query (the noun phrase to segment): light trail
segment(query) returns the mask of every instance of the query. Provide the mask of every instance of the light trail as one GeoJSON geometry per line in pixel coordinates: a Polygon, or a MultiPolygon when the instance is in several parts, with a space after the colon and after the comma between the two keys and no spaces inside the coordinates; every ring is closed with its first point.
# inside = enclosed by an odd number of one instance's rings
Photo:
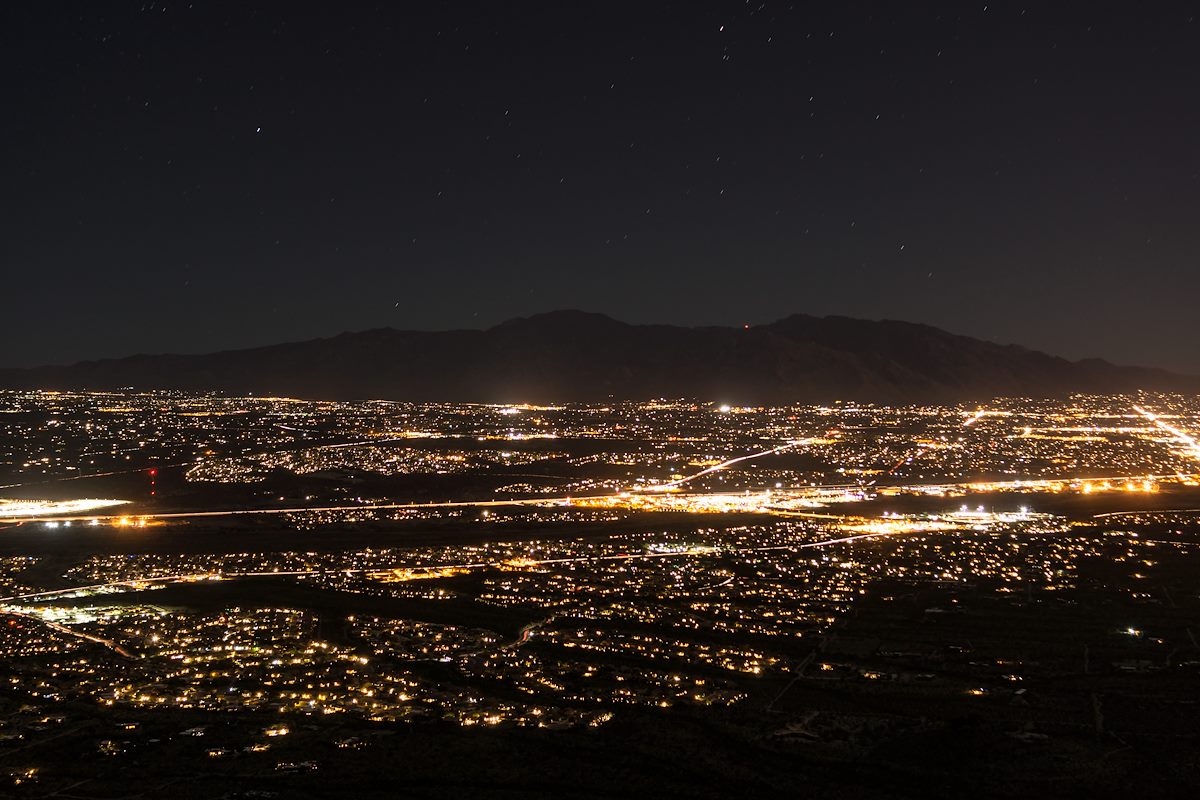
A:
{"type": "Polygon", "coordinates": [[[975,413],[964,413],[965,417],[963,427],[970,427],[986,416],[1010,416],[1012,412],[993,410],[978,409],[975,413]]]}
{"type": "Polygon", "coordinates": [[[154,513],[132,513],[128,514],[60,516],[50,517],[30,517],[11,520],[18,522],[93,521],[175,519],[202,517],[219,517],[253,515],[297,514],[302,513],[424,509],[443,508],[492,507],[563,504],[571,502],[572,497],[557,497],[553,498],[526,498],[502,500],[375,504],[369,505],[316,506],[255,509],[227,509],[221,510],[154,513]]]}
{"type": "MultiPolygon", "coordinates": [[[[507,507],[569,505],[578,500],[613,500],[621,498],[635,490],[597,495],[578,495],[547,497],[534,497],[493,500],[420,502],[416,503],[395,503],[248,509],[227,509],[204,511],[164,512],[87,515],[30,516],[6,520],[15,523],[82,521],[112,522],[125,520],[129,526],[141,520],[182,519],[192,518],[337,512],[507,507]]],[[[808,490],[846,488],[854,484],[831,484],[827,486],[806,487],[808,490]]],[[[742,457],[734,461],[765,455],[760,453],[742,457]]]]}
{"type": "Polygon", "coordinates": [[[981,409],[972,414],[968,414],[963,423],[963,427],[970,427],[987,413],[981,409]]]}
{"type": "MultiPolygon", "coordinates": [[[[177,574],[166,576],[155,576],[79,586],[18,595],[0,599],[0,603],[27,600],[69,598],[73,596],[84,596],[88,593],[97,593],[108,590],[115,594],[123,587],[136,592],[148,584],[181,582],[192,583],[212,582],[230,578],[281,576],[297,576],[317,574],[320,570],[292,570],[290,571],[258,571],[234,573],[197,573],[177,574]]],[[[333,572],[359,572],[372,570],[353,569],[351,570],[329,570],[333,572]]]]}
{"type": "Polygon", "coordinates": [[[798,446],[811,444],[812,439],[803,439],[789,442],[779,446],[760,452],[734,458],[709,467],[691,475],[669,482],[641,488],[633,491],[652,492],[658,492],[670,490],[701,477],[724,469],[735,464],[767,456],[798,446]]]}
{"type": "Polygon", "coordinates": [[[34,515],[43,515],[61,518],[67,515],[125,505],[130,501],[115,499],[85,498],[85,499],[54,501],[29,501],[0,499],[0,519],[22,520],[34,515]]]}
{"type": "MultiPolygon", "coordinates": [[[[518,507],[527,506],[569,506],[584,500],[621,500],[636,492],[630,490],[604,494],[465,501],[450,501],[272,508],[142,513],[133,511],[122,514],[90,514],[14,517],[3,521],[13,524],[71,522],[116,523],[123,526],[135,527],[142,521],[199,518],[372,511],[518,507]]],[[[890,485],[879,488],[886,493],[905,493],[933,494],[960,491],[966,493],[993,492],[1059,492],[1093,483],[1119,484],[1131,481],[1200,481],[1200,473],[1184,475],[1166,473],[1130,476],[1041,478],[991,482],[972,482],[890,485]]],[[[860,484],[837,483],[810,486],[791,490],[803,493],[821,490],[855,488],[860,484]]],[[[787,511],[764,505],[762,512],[777,515],[823,517],[816,513],[787,511]]],[[[649,493],[665,485],[637,490],[638,495],[649,493]]],[[[679,494],[678,497],[702,497],[712,493],[679,494]]],[[[739,459],[759,457],[773,451],[766,451],[739,459]]]]}
{"type": "Polygon", "coordinates": [[[0,613],[25,619],[35,623],[43,625],[62,634],[81,639],[92,643],[99,644],[127,658],[132,659],[136,658],[132,653],[113,641],[72,629],[59,623],[44,619],[32,614],[4,608],[0,613]]]}
{"type": "Polygon", "coordinates": [[[154,463],[132,468],[110,471],[58,477],[29,482],[0,485],[0,489],[18,488],[44,485],[62,482],[84,480],[94,478],[131,474],[144,472],[149,469],[167,469],[194,465],[196,462],[180,462],[182,463],[162,464],[154,463]]]}
{"type": "Polygon", "coordinates": [[[1159,416],[1139,406],[1135,405],[1133,409],[1161,430],[1169,434],[1177,441],[1182,444],[1189,457],[1200,462],[1200,442],[1193,436],[1161,420],[1159,416]]]}
{"type": "Polygon", "coordinates": [[[1192,508],[1190,509],[1145,509],[1129,511],[1107,512],[1092,515],[1094,519],[1148,514],[1169,514],[1173,513],[1186,514],[1200,514],[1200,508],[1192,508]]]}

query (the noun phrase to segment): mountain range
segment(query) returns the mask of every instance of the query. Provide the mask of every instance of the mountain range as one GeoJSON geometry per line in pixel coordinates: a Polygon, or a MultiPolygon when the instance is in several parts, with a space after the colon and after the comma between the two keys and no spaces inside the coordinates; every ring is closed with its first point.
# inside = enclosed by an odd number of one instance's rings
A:
{"type": "Polygon", "coordinates": [[[685,397],[732,403],[824,402],[839,399],[882,402],[947,402],[1003,396],[1052,397],[1074,392],[1122,392],[1135,390],[1200,391],[1200,378],[1147,368],[1117,366],[1099,359],[1071,361],[1015,345],[999,345],[915,323],[794,315],[769,324],[735,328],[627,324],[597,313],[559,311],[506,321],[489,329],[430,332],[378,329],[321,339],[200,355],[147,355],[26,369],[0,369],[0,388],[86,389],[101,390],[125,387],[304,398],[487,402],[586,402],[685,397]]]}

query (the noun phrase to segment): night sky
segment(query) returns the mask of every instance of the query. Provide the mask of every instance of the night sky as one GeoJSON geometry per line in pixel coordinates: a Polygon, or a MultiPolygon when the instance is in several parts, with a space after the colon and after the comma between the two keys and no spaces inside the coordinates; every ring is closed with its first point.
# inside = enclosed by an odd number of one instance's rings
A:
{"type": "Polygon", "coordinates": [[[567,307],[599,311],[630,322],[741,325],[802,313],[904,319],[1055,352],[1200,372],[1200,10],[1194,4],[649,2],[223,4],[198,2],[6,3],[0,12],[3,313],[0,317],[0,366],[21,366],[145,352],[203,352],[382,327],[436,329],[489,326],[507,318],[567,307]]]}

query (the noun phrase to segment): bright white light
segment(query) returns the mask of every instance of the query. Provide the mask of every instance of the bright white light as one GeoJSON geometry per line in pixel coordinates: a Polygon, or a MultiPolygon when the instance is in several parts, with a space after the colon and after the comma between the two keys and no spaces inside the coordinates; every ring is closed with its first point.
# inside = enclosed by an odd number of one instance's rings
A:
{"type": "Polygon", "coordinates": [[[70,515],[129,503],[129,501],[110,499],[83,499],[59,501],[8,500],[0,499],[0,518],[13,518],[70,515]]]}
{"type": "Polygon", "coordinates": [[[1200,442],[1193,436],[1179,429],[1160,420],[1157,415],[1138,406],[1134,406],[1134,410],[1140,414],[1161,430],[1171,435],[1176,441],[1180,443],[1191,458],[1200,460],[1200,442]]]}

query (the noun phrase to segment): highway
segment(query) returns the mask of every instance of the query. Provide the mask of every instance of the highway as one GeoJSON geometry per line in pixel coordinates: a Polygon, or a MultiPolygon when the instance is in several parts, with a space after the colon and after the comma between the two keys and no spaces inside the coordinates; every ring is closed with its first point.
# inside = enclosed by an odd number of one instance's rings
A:
{"type": "Polygon", "coordinates": [[[474,507],[495,507],[568,503],[573,498],[568,497],[530,498],[478,501],[456,501],[413,503],[367,504],[330,506],[305,506],[278,508],[246,509],[228,509],[208,511],[165,512],[95,515],[44,516],[19,518],[11,521],[24,523],[35,522],[91,521],[108,522],[133,519],[140,520],[184,519],[191,518],[289,514],[300,513],[361,511],[368,510],[403,510],[474,507]]]}
{"type": "Polygon", "coordinates": [[[134,655],[121,646],[112,641],[76,630],[52,621],[47,620],[33,614],[6,608],[2,608],[0,614],[26,619],[31,622],[44,625],[62,634],[77,638],[93,643],[99,644],[127,658],[134,659],[134,655]]]}
{"type": "Polygon", "coordinates": [[[671,490],[706,475],[720,471],[732,465],[778,453],[796,447],[811,444],[812,439],[803,439],[788,442],[777,447],[748,455],[733,458],[709,467],[687,476],[670,482],[640,488],[634,491],[653,492],[658,492],[671,490]]]}
{"type": "MultiPolygon", "coordinates": [[[[150,513],[46,515],[11,518],[4,521],[13,524],[79,522],[112,523],[130,525],[142,521],[336,512],[476,508],[569,505],[578,500],[618,500],[633,494],[644,494],[669,487],[664,483],[655,487],[595,495],[575,495],[491,500],[390,503],[325,506],[303,506],[249,509],[226,509],[203,511],[155,512],[150,513]]],[[[1087,478],[1059,478],[1021,479],[985,483],[965,482],[934,484],[913,484],[888,487],[896,491],[933,492],[1059,491],[1084,482],[1171,481],[1181,479],[1196,480],[1200,474],[1163,474],[1087,478]]],[[[858,484],[843,483],[799,487],[793,491],[809,492],[834,489],[857,488],[858,484]]],[[[785,445],[773,450],[746,456],[705,469],[706,473],[734,462],[762,456],[790,446],[785,445]]],[[[764,506],[763,513],[776,513],[782,515],[787,512],[764,506]]],[[[786,515],[818,517],[822,515],[791,512],[786,515]]],[[[786,494],[789,490],[784,488],[779,494],[786,494]]],[[[1195,456],[1200,461],[1200,450],[1195,456]]]]}
{"type": "MultiPolygon", "coordinates": [[[[135,524],[140,521],[313,513],[332,512],[387,511],[569,505],[575,500],[617,500],[626,495],[669,492],[707,475],[715,473],[735,465],[811,444],[816,439],[807,438],[789,441],[772,448],[732,458],[669,482],[647,486],[635,486],[623,491],[608,494],[463,501],[420,502],[269,508],[110,514],[41,515],[13,518],[14,523],[94,522],[99,523],[135,524]]],[[[1019,480],[986,484],[958,483],[910,487],[916,490],[953,490],[1060,489],[1081,479],[1061,478],[1053,479],[1019,480]]],[[[1154,414],[1138,406],[1133,406],[1136,411],[1185,446],[1193,457],[1200,461],[1200,442],[1188,434],[1164,422],[1154,414]]],[[[968,414],[963,424],[969,426],[986,416],[1007,414],[1007,412],[982,410],[968,414]]],[[[369,441],[373,443],[400,441],[399,437],[380,440],[368,440],[317,446],[327,448],[358,446],[369,441]]],[[[887,474],[891,473],[911,458],[919,457],[923,449],[917,448],[915,453],[902,458],[887,474]]],[[[803,487],[808,491],[823,489],[843,488],[849,484],[803,487]]],[[[1136,480],[1155,480],[1186,476],[1136,476],[1136,480]]],[[[1133,480],[1125,477],[1109,477],[1111,481],[1133,480]]]]}
{"type": "Polygon", "coordinates": [[[1134,405],[1133,409],[1161,430],[1169,434],[1182,445],[1190,458],[1200,461],[1200,442],[1193,436],[1165,422],[1157,415],[1139,406],[1134,405]]]}
{"type": "Polygon", "coordinates": [[[1146,509],[1130,511],[1122,511],[1093,514],[1093,519],[1111,518],[1115,517],[1151,514],[1191,513],[1192,514],[1200,513],[1200,508],[1181,508],[1177,509],[1146,509]]]}

